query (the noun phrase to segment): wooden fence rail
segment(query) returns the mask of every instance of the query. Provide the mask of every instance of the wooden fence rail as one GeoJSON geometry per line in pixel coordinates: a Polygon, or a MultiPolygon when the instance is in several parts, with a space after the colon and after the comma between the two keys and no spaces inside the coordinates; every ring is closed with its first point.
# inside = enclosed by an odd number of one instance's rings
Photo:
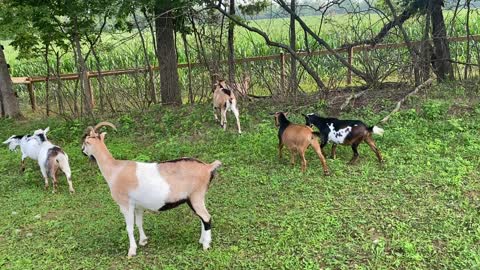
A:
{"type": "MultiPolygon", "coordinates": [[[[59,80],[78,80],[79,76],[78,73],[70,73],[68,74],[62,74],[59,76],[53,76],[47,77],[43,76],[21,77],[12,77],[13,84],[26,84],[29,92],[30,101],[32,109],[36,111],[36,104],[34,90],[34,83],[59,80]]],[[[335,49],[335,52],[340,53],[348,52],[348,62],[352,65],[354,52],[358,52],[382,49],[392,49],[406,47],[407,43],[404,42],[400,43],[393,43],[379,44],[375,46],[365,45],[356,46],[348,48],[341,48],[335,49]]],[[[278,60],[281,67],[281,83],[282,87],[285,87],[286,77],[285,67],[287,58],[291,56],[282,52],[279,54],[235,59],[235,63],[245,63],[270,60],[278,60]]],[[[95,78],[100,76],[104,77],[148,72],[148,68],[136,68],[134,69],[127,69],[104,71],[92,71],[88,73],[88,78],[95,78]]],[[[469,35],[471,36],[453,37],[447,38],[451,42],[463,42],[471,40],[476,41],[480,41],[480,35],[469,35]]],[[[306,52],[298,52],[298,56],[310,56],[331,55],[332,53],[327,50],[318,50],[320,51],[306,52]]],[[[205,65],[205,63],[198,63],[182,63],[178,64],[177,68],[196,67],[200,67],[205,65]]],[[[347,84],[351,84],[352,78],[352,74],[351,70],[348,70],[347,75],[347,84]]],[[[415,41],[410,43],[415,46],[421,45],[424,41],[415,41]]],[[[228,64],[227,59],[219,62],[221,64],[228,64]]],[[[152,70],[159,70],[159,67],[153,67],[152,70]]]]}

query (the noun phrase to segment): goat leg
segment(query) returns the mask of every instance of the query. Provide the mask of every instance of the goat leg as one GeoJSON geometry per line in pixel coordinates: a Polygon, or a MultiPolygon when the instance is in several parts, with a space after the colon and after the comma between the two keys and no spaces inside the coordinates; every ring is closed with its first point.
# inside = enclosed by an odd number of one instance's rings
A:
{"type": "Polygon", "coordinates": [[[358,150],[358,146],[359,144],[357,143],[355,143],[351,145],[352,150],[354,154],[353,154],[352,158],[349,163],[350,164],[354,164],[358,161],[359,155],[358,150]]]}
{"type": "Polygon", "coordinates": [[[121,210],[124,215],[125,220],[126,224],[126,228],[129,239],[130,247],[129,246],[128,257],[130,258],[136,255],[136,251],[137,247],[134,236],[134,216],[135,206],[131,204],[126,207],[122,206],[121,205],[121,210]]]}
{"type": "Polygon", "coordinates": [[[384,161],[380,152],[376,146],[372,138],[368,137],[365,140],[366,142],[374,152],[376,155],[379,163],[382,164],[384,161]]]}
{"type": "Polygon", "coordinates": [[[337,144],[332,144],[331,154],[331,158],[334,159],[336,159],[336,152],[337,144]]]}
{"type": "Polygon", "coordinates": [[[323,169],[324,173],[325,177],[326,176],[330,175],[330,173],[327,165],[326,162],[324,155],[322,153],[320,145],[319,146],[318,141],[314,140],[311,143],[312,146],[314,150],[317,154],[322,164],[323,169]]]}

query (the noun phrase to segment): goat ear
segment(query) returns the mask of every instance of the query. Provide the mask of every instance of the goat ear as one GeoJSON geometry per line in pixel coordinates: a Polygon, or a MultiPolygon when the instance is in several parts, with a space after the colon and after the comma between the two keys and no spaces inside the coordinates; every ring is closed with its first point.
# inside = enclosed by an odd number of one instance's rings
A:
{"type": "Polygon", "coordinates": [[[13,135],[5,141],[4,140],[3,144],[9,144],[11,140],[15,135],[13,135]]]}
{"type": "Polygon", "coordinates": [[[103,141],[104,141],[105,137],[105,135],[108,133],[106,132],[102,132],[100,135],[100,140],[103,141]]]}
{"type": "Polygon", "coordinates": [[[284,115],[287,116],[290,114],[288,112],[284,112],[284,115]]]}
{"type": "Polygon", "coordinates": [[[49,128],[48,126],[45,130],[44,128],[44,133],[45,135],[48,131],[49,133],[49,128]]]}

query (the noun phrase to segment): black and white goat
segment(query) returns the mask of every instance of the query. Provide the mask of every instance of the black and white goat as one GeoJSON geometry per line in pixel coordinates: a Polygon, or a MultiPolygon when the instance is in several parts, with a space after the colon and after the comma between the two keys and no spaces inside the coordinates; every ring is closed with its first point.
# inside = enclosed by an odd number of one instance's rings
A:
{"type": "Polygon", "coordinates": [[[41,129],[36,130],[32,136],[28,135],[20,137],[21,136],[12,136],[3,143],[8,144],[11,151],[20,146],[22,153],[22,171],[24,168],[24,158],[29,157],[37,161],[45,181],[45,189],[49,187],[48,179],[50,176],[53,180],[53,192],[57,192],[57,179],[56,174],[59,169],[63,171],[67,178],[70,194],[75,192],[71,179],[71,171],[68,160],[67,154],[59,147],[53,144],[48,140],[46,135],[49,130],[48,126],[45,130],[41,129]]]}
{"type": "Polygon", "coordinates": [[[340,120],[336,118],[327,118],[321,117],[313,113],[305,115],[301,114],[305,117],[306,125],[313,125],[317,127],[320,133],[322,153],[325,145],[329,142],[333,142],[331,155],[334,160],[336,157],[336,150],[337,144],[350,145],[353,151],[353,156],[349,163],[353,164],[359,159],[358,148],[359,144],[363,142],[367,143],[375,154],[379,162],[384,162],[380,152],[376,146],[371,134],[383,135],[384,131],[383,129],[376,126],[369,127],[360,120],[340,120]]]}
{"type": "MultiPolygon", "coordinates": [[[[34,160],[38,160],[38,155],[40,148],[40,141],[35,139],[32,135],[12,135],[10,138],[3,142],[3,144],[8,144],[8,146],[11,151],[15,151],[19,146],[22,154],[21,161],[21,171],[25,171],[25,160],[27,157],[34,160]]],[[[46,134],[50,128],[47,127],[43,132],[46,134]]]]}

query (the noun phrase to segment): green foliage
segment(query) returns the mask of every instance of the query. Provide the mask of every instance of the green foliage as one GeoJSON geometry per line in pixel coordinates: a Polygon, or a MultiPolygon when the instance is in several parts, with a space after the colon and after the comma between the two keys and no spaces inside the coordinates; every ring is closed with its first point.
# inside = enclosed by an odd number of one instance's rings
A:
{"type": "Polygon", "coordinates": [[[441,117],[444,117],[449,108],[449,104],[445,103],[444,101],[434,100],[430,100],[423,104],[422,109],[423,113],[427,119],[433,120],[438,119],[441,117]]]}
{"type": "Polygon", "coordinates": [[[259,1],[253,1],[249,0],[251,1],[246,1],[238,6],[242,13],[243,14],[251,16],[257,15],[259,13],[271,6],[271,2],[265,0],[259,1]]]}
{"type": "MultiPolygon", "coordinates": [[[[28,133],[37,128],[51,127],[50,139],[62,146],[70,157],[76,194],[69,196],[64,176],[60,178],[58,195],[43,190],[43,180],[35,162],[28,160],[26,173],[19,172],[20,153],[10,153],[5,147],[0,148],[0,195],[2,203],[0,225],[0,268],[11,269],[77,268],[90,269],[326,269],[474,269],[479,267],[480,201],[479,165],[480,139],[478,135],[478,101],[471,101],[468,113],[456,114],[444,112],[455,99],[468,99],[450,90],[447,98],[437,98],[445,93],[429,90],[430,102],[414,98],[408,102],[414,109],[407,109],[395,115],[384,125],[385,135],[374,139],[387,160],[383,166],[379,166],[374,155],[364,143],[359,147],[360,161],[354,166],[346,164],[352,154],[350,147],[339,146],[337,160],[326,159],[333,175],[324,178],[320,163],[311,149],[307,151],[308,170],[302,174],[299,163],[291,167],[288,153],[279,161],[277,150],[277,132],[269,112],[296,108],[262,101],[254,105],[240,104],[244,134],[237,135],[230,114],[228,131],[224,132],[214,120],[209,105],[186,106],[177,108],[155,107],[148,113],[133,112],[109,120],[118,125],[118,132],[109,131],[105,143],[116,158],[143,161],[160,161],[186,156],[195,157],[208,162],[218,159],[224,163],[210,186],[206,202],[213,219],[212,249],[204,253],[197,241],[199,236],[198,219],[187,206],[158,214],[146,213],[145,230],[150,239],[147,246],[138,248],[138,257],[126,259],[128,240],[123,219],[96,164],[88,161],[81,153],[79,139],[88,123],[77,120],[68,123],[57,119],[24,121],[0,120],[0,138],[7,138],[11,135],[28,133]]],[[[353,110],[340,116],[364,120],[368,124],[373,124],[389,111],[375,112],[371,107],[353,110]]],[[[299,123],[303,122],[300,112],[327,112],[324,104],[314,104],[291,115],[290,120],[299,123]]]]}

